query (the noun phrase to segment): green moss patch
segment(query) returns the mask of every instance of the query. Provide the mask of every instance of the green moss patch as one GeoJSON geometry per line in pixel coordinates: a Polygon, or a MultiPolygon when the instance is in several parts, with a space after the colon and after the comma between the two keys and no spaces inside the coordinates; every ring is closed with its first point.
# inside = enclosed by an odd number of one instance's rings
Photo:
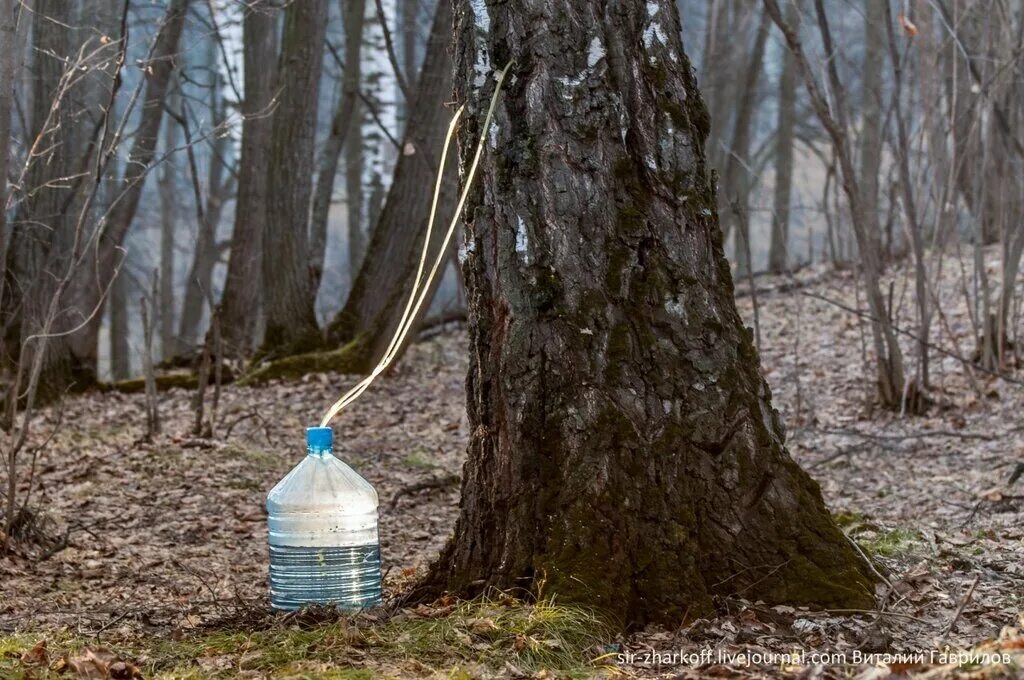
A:
{"type": "Polygon", "coordinates": [[[545,602],[529,605],[506,596],[403,610],[396,615],[362,614],[319,623],[303,623],[301,617],[276,617],[263,630],[244,630],[230,627],[196,632],[177,639],[159,638],[134,639],[120,644],[62,634],[0,636],[0,677],[54,678],[83,664],[106,665],[109,677],[228,678],[247,672],[260,677],[362,678],[426,676],[473,677],[518,672],[529,675],[546,671],[556,677],[590,677],[600,669],[601,644],[610,641],[608,630],[587,610],[545,602]]]}
{"type": "Polygon", "coordinates": [[[316,351],[275,359],[256,367],[241,378],[237,383],[250,386],[260,385],[273,380],[297,380],[308,374],[332,372],[351,374],[368,372],[370,360],[368,344],[360,337],[337,349],[326,351],[316,351]]]}

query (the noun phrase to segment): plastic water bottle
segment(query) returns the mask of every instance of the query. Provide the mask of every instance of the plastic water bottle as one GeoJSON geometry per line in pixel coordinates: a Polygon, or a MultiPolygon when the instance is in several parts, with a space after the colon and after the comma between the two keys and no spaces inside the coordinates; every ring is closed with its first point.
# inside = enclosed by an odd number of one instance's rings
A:
{"type": "Polygon", "coordinates": [[[307,457],[275,486],[267,498],[269,537],[271,606],[278,610],[295,610],[309,604],[335,605],[349,610],[374,606],[381,601],[380,557],[377,521],[378,496],[373,486],[331,453],[333,434],[330,427],[313,427],[306,430],[307,457]]]}

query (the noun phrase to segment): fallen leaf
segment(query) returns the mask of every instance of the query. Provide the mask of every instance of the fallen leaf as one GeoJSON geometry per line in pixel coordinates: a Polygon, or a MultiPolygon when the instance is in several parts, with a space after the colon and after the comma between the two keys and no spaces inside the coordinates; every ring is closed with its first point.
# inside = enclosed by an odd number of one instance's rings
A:
{"type": "Polygon", "coordinates": [[[20,658],[21,663],[27,665],[46,665],[48,662],[47,645],[45,640],[41,640],[35,644],[32,648],[23,653],[20,658]]]}

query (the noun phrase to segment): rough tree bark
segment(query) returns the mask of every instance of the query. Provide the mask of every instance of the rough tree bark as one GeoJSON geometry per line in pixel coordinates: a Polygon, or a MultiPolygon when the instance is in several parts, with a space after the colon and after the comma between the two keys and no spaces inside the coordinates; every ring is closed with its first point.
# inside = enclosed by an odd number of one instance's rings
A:
{"type": "Polygon", "coordinates": [[[534,584],[561,600],[582,602],[607,612],[624,626],[653,621],[673,624],[710,613],[717,595],[840,607],[869,607],[874,599],[869,571],[831,519],[816,484],[790,459],[752,341],[736,310],[704,149],[709,119],[680,41],[679,18],[672,0],[509,0],[491,3],[458,3],[455,92],[471,108],[460,136],[463,165],[469,162],[489,92],[479,64],[512,65],[468,209],[464,269],[470,303],[470,368],[467,384],[471,436],[456,530],[425,585],[471,594],[490,586],[524,589],[534,584]]]}
{"type": "MultiPolygon", "coordinates": [[[[404,144],[405,152],[399,157],[391,187],[345,305],[328,327],[329,342],[334,345],[356,342],[350,354],[354,371],[370,370],[382,355],[397,325],[410,291],[425,232],[437,165],[450,114],[444,105],[451,91],[451,59],[447,49],[452,25],[450,3],[443,0],[438,3],[417,87],[414,93],[404,144]]],[[[432,245],[439,248],[446,222],[454,209],[455,188],[452,182],[445,182],[438,208],[438,223],[432,245]]]]}
{"type": "MultiPolygon", "coordinates": [[[[796,88],[796,69],[792,54],[784,46],[783,63],[779,83],[779,95],[772,223],[768,259],[768,269],[775,273],[782,273],[788,269],[788,244],[794,156],[797,93],[796,88]]],[[[792,2],[787,5],[786,21],[798,32],[801,15],[801,8],[799,2],[792,2]]]]}
{"type": "MultiPolygon", "coordinates": [[[[5,268],[7,240],[8,171],[10,155],[10,135],[15,86],[23,60],[25,51],[25,41],[30,20],[27,5],[16,0],[0,0],[0,268],[5,268]]],[[[0,280],[4,277],[0,271],[0,280]]]]}
{"type": "Polygon", "coordinates": [[[237,197],[230,255],[221,303],[221,336],[226,353],[233,357],[246,357],[253,350],[259,318],[262,242],[267,210],[268,150],[271,130],[271,120],[276,74],[277,36],[276,5],[266,0],[256,0],[247,6],[243,19],[244,98],[242,104],[243,121],[237,197]]]}
{"type": "Polygon", "coordinates": [[[314,149],[320,76],[327,21],[327,0],[304,0],[288,4],[284,11],[284,22],[278,66],[278,105],[273,116],[269,152],[267,194],[274,199],[267,203],[267,219],[263,239],[262,275],[266,325],[261,353],[265,355],[293,354],[315,348],[322,343],[314,309],[316,294],[311,273],[308,229],[314,166],[314,149]]]}
{"type": "Polygon", "coordinates": [[[28,364],[36,352],[44,351],[39,394],[46,399],[76,378],[89,378],[79,374],[71,359],[66,339],[30,340],[49,327],[50,331],[65,330],[76,322],[72,310],[63,309],[49,322],[51,303],[70,264],[74,242],[75,214],[81,203],[75,197],[66,178],[74,176],[75,162],[81,147],[74,120],[84,93],[84,81],[72,79],[70,74],[77,66],[63,61],[63,55],[75,54],[79,41],[73,20],[74,6],[62,0],[39,0],[34,7],[32,35],[32,87],[28,140],[30,159],[22,190],[24,197],[18,207],[12,226],[5,273],[7,277],[4,287],[5,341],[9,358],[28,364]]]}

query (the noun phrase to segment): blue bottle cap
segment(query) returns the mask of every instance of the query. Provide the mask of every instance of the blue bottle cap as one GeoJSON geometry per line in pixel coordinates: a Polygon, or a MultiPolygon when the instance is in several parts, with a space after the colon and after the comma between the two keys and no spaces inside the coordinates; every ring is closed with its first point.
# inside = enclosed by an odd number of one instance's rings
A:
{"type": "Polygon", "coordinates": [[[333,432],[331,427],[310,427],[306,429],[306,438],[307,448],[309,452],[331,452],[332,448],[333,432]]]}

